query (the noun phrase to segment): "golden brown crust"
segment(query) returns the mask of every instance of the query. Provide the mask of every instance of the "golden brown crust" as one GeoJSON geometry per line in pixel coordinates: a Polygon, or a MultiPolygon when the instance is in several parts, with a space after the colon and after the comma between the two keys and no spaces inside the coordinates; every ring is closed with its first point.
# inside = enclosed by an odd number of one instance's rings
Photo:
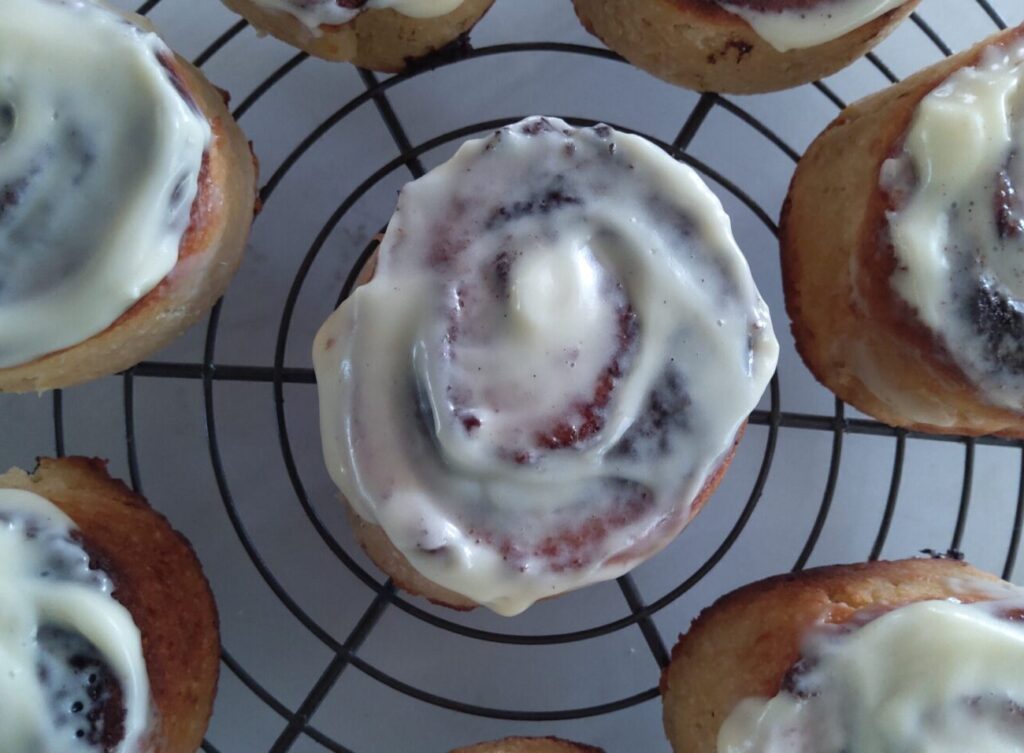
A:
{"type": "Polygon", "coordinates": [[[389,9],[366,10],[347,24],[320,27],[319,33],[313,33],[301,22],[286,12],[271,10],[260,6],[251,0],[223,0],[225,5],[245,18],[255,27],[314,56],[328,60],[350,62],[359,67],[384,72],[401,72],[413,60],[421,58],[444,47],[470,31],[489,9],[495,0],[466,0],[452,12],[435,18],[412,18],[389,9]]]}
{"type": "Polygon", "coordinates": [[[737,589],[703,611],[673,649],[671,662],[662,675],[663,719],[668,737],[676,753],[716,753],[717,730],[742,698],[771,697],[777,694],[785,675],[799,657],[801,643],[808,630],[822,623],[836,624],[847,621],[857,612],[866,608],[890,609],[919,601],[957,597],[965,601],[987,600],[985,595],[967,596],[955,582],[970,579],[1001,581],[962,562],[948,559],[916,559],[826,567],[771,578],[737,589]]]}
{"type": "Polygon", "coordinates": [[[759,36],[745,20],[705,0],[573,0],[579,18],[587,30],[635,65],[667,81],[695,90],[742,94],[765,92],[788,88],[826,77],[848,65],[879,43],[916,8],[920,0],[912,0],[839,38],[817,46],[780,52],[759,36]]]}
{"type": "Polygon", "coordinates": [[[248,142],[227,109],[224,94],[209,83],[198,70],[179,57],[167,63],[211,124],[213,140],[206,156],[197,197],[193,205],[192,222],[181,241],[178,262],[165,279],[104,331],[67,349],[52,353],[26,364],[0,369],[0,392],[31,392],[71,386],[127,369],[174,340],[211,308],[226,288],[240,262],[251,224],[256,200],[256,163],[248,142]]]}
{"type": "MultiPolygon", "coordinates": [[[[343,498],[356,539],[369,557],[402,591],[428,599],[432,603],[461,611],[469,611],[479,606],[475,601],[441,586],[422,575],[394,545],[381,526],[361,518],[348,501],[343,498]]],[[[730,449],[689,505],[680,504],[674,517],[667,518],[652,532],[649,539],[641,539],[632,547],[613,558],[611,564],[621,561],[646,559],[656,553],[660,542],[673,540],[699,512],[716,490],[732,460],[747,426],[745,421],[737,432],[730,449]],[[665,528],[671,529],[666,535],[665,528]]],[[[365,284],[374,278],[378,257],[375,249],[357,276],[355,287],[365,284]]]]}
{"type": "Polygon", "coordinates": [[[889,279],[896,259],[886,231],[888,199],[881,188],[879,175],[883,162],[899,148],[919,102],[958,69],[973,64],[986,46],[1024,37],[1023,27],[991,37],[972,49],[937,64],[896,85],[847,108],[809,148],[797,168],[782,213],[780,232],[784,290],[797,348],[814,375],[843,400],[889,424],[927,432],[977,435],[993,433],[1024,437],[1024,416],[987,403],[954,365],[943,348],[892,290],[889,279]]]}
{"type": "Polygon", "coordinates": [[[79,530],[83,547],[115,584],[114,597],[128,610],[140,632],[157,722],[145,753],[192,753],[198,748],[209,721],[218,678],[220,653],[217,611],[212,594],[191,545],[139,496],[121,482],[108,476],[104,460],[78,457],[41,460],[32,475],[15,468],[0,476],[0,488],[23,489],[47,498],[73,520],[79,530]]]}
{"type": "Polygon", "coordinates": [[[552,737],[532,738],[511,737],[492,742],[483,743],[451,751],[451,753],[605,753],[601,749],[591,746],[583,745],[552,737]]]}

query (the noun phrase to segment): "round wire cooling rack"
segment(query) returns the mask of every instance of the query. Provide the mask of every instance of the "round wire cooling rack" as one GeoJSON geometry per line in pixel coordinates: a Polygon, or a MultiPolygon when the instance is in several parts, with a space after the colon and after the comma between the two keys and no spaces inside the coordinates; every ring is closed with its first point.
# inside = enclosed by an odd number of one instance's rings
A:
{"type": "MultiPolygon", "coordinates": [[[[659,576],[625,575],[601,594],[621,592],[618,608],[596,610],[580,624],[573,614],[558,614],[553,631],[542,622],[528,630],[484,616],[449,614],[402,595],[370,567],[321,501],[322,486],[309,478],[295,440],[315,430],[307,415],[290,413],[292,389],[313,390],[313,369],[288,360],[297,337],[296,313],[318,265],[336,250],[339,229],[368,196],[425,173],[428,159],[445,158],[461,140],[498,128],[532,112],[503,113],[500,117],[473,119],[429,138],[414,140],[393,101],[395,94],[440,72],[492,58],[514,65],[525,54],[598,59],[609,65],[627,66],[619,56],[596,46],[571,42],[503,42],[475,47],[461,43],[404,73],[386,78],[359,70],[360,87],[299,138],[266,174],[259,194],[266,211],[255,223],[289,221],[271,212],[294,170],[335,130],[369,107],[394,144],[394,156],[318,208],[325,217],[305,251],[290,252],[279,263],[292,277],[282,301],[270,365],[230,365],[217,362],[218,344],[224,341],[222,300],[208,317],[201,358],[194,361],[147,361],[123,374],[118,388],[123,408],[127,472],[134,489],[143,491],[137,421],[139,381],[188,383],[200,387],[205,450],[226,520],[240,547],[237,567],[251,569],[319,657],[328,657],[299,694],[275,689],[274,673],[238,656],[232,645],[244,636],[226,623],[222,659],[233,686],[221,696],[204,751],[325,750],[347,753],[400,750],[441,750],[487,737],[562,732],[617,750],[664,750],[656,718],[658,669],[670,660],[663,632],[684,629],[685,619],[729,587],[769,574],[769,569],[751,569],[736,545],[757,515],[762,519],[769,479],[800,477],[808,472],[801,459],[778,459],[784,436],[809,436],[824,468],[824,484],[811,505],[800,508],[802,528],[790,537],[795,544],[777,555],[775,569],[803,569],[819,554],[824,536],[833,550],[846,533],[827,534],[844,459],[857,441],[883,442],[890,469],[872,474],[881,502],[877,525],[858,516],[869,559],[881,558],[911,490],[906,467],[918,444],[931,454],[944,447],[939,463],[947,466],[951,447],[962,451],[959,481],[952,535],[928,536],[927,547],[962,557],[981,451],[999,450],[998,466],[1013,452],[1017,472],[1008,514],[996,523],[1006,554],[997,554],[991,537],[967,553],[973,558],[983,555],[1004,578],[1013,577],[1024,520],[1024,443],[1002,439],[920,435],[848,413],[837,399],[831,411],[784,411],[782,382],[777,375],[761,408],[751,416],[749,434],[757,434],[744,469],[730,471],[739,479],[710,506],[723,508],[702,547],[694,546],[694,556],[659,555],[649,565],[659,576]],[[296,595],[295,580],[281,577],[279,557],[267,555],[267,535],[253,532],[252,509],[237,492],[227,454],[238,433],[225,431],[218,386],[241,390],[244,384],[270,389],[277,447],[291,499],[256,502],[289,506],[330,563],[323,588],[347,578],[349,591],[366,596],[349,610],[354,624],[340,635],[308,599],[296,595]],[[469,661],[452,668],[447,690],[424,687],[384,650],[364,650],[388,618],[398,619],[387,631],[429,653],[433,640],[483,657],[490,650],[549,651],[596,644],[613,655],[594,658],[615,664],[618,641],[634,642],[651,655],[641,669],[639,689],[606,681],[607,698],[595,701],[535,672],[526,679],[556,687],[539,702],[528,692],[501,703],[471,701],[458,683],[494,668],[469,661]],[[357,671],[370,689],[404,715],[391,723],[408,731],[382,729],[389,715],[372,716],[356,698],[360,689],[339,694],[338,685],[349,668],[357,671]],[[238,726],[249,710],[273,720],[252,734],[238,726]],[[731,574],[722,581],[719,565],[729,557],[731,574]],[[605,740],[588,733],[597,718],[605,740]],[[455,728],[434,740],[428,735],[443,727],[455,728]],[[717,502],[726,493],[735,501],[717,502]]],[[[664,85],[663,94],[693,99],[674,139],[659,138],[630,123],[602,121],[622,130],[640,133],[695,169],[769,238],[778,230],[764,199],[698,149],[697,141],[714,116],[726,117],[792,166],[800,156],[784,132],[764,119],[762,102],[711,94],[691,95],[664,85]]],[[[303,53],[289,54],[233,108],[244,129],[248,113],[276,90],[288,86],[301,67],[318,64],[303,53]]],[[[338,266],[343,280],[335,304],[347,295],[375,245],[373,235],[386,223],[389,210],[357,233],[361,253],[338,266]]],[[[247,23],[237,20],[193,59],[196,66],[205,67],[246,33],[247,23]]],[[[52,392],[52,449],[59,456],[67,451],[65,393],[52,392]]],[[[953,52],[923,15],[914,13],[909,26],[943,56],[953,52]]],[[[971,5],[998,28],[1007,23],[989,0],[960,0],[957,13],[971,5]]],[[[817,81],[812,87],[834,112],[846,104],[831,85],[817,81]]],[[[878,51],[865,57],[884,82],[899,79],[878,51]]],[[[211,574],[224,613],[222,592],[231,590],[231,575],[211,574]]],[[[148,0],[137,11],[146,14],[186,0],[148,0]]],[[[584,114],[551,112],[578,126],[595,124],[584,114]]],[[[0,408],[27,398],[0,395],[0,408]]],[[[548,617],[570,596],[542,607],[548,617]]],[[[175,517],[167,501],[155,497],[152,501],[175,517]]],[[[772,304],[781,331],[781,306],[772,304]]]]}

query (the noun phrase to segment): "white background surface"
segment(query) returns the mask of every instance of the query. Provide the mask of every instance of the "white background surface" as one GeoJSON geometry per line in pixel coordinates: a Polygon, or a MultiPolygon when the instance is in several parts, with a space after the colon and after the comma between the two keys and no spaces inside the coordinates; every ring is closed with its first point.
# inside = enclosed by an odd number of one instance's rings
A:
{"type": "MultiPolygon", "coordinates": [[[[333,554],[299,504],[279,439],[272,366],[286,299],[302,262],[330,217],[359,185],[399,154],[372,100],[333,126],[284,174],[256,223],[247,257],[225,299],[212,351],[214,364],[264,367],[260,383],[220,377],[209,382],[209,414],[199,367],[184,368],[181,377],[113,377],[63,393],[66,452],[107,457],[115,475],[129,476],[128,428],[133,427],[139,480],[147,496],[195,543],[220,605],[224,647],[235,662],[222,670],[220,695],[208,737],[213,749],[233,753],[270,750],[296,710],[307,710],[312,731],[355,753],[442,753],[457,745],[513,734],[554,734],[602,746],[611,753],[666,752],[657,699],[591,718],[541,723],[494,719],[445,709],[393,690],[375,672],[446,699],[504,710],[555,712],[609,703],[655,687],[659,668],[637,626],[563,645],[519,646],[462,637],[428,624],[391,604],[357,652],[357,666],[337,658],[328,642],[344,643],[376,595],[333,554]],[[255,567],[230,519],[233,510],[270,575],[326,637],[327,644],[290,613],[255,567]],[[207,429],[215,428],[224,475],[219,489],[207,429]],[[318,680],[330,688],[320,705],[302,707],[318,680]],[[239,666],[272,697],[273,709],[235,671],[239,666]]],[[[615,61],[558,52],[519,52],[463,62],[399,83],[386,93],[414,146],[463,125],[539,113],[604,120],[672,142],[699,98],[615,61]]],[[[704,579],[653,617],[668,647],[699,610],[728,589],[795,566],[819,513],[834,449],[832,431],[782,426],[763,495],[732,547],[704,579]]],[[[283,365],[308,370],[312,334],[332,308],[353,261],[390,216],[398,188],[411,177],[405,166],[394,165],[333,224],[299,291],[287,334],[283,365]]],[[[285,74],[240,118],[261,160],[263,184],[305,137],[334,112],[365,92],[365,83],[350,66],[306,60],[285,74]]],[[[899,501],[882,555],[891,558],[950,546],[960,508],[967,444],[910,437],[906,442],[899,501]]],[[[872,551],[888,494],[897,439],[890,435],[845,434],[833,503],[808,565],[863,560],[872,551]]],[[[633,573],[642,599],[651,603],[694,574],[723,541],[748,501],[770,432],[762,425],[750,427],[733,466],[710,505],[672,546],[633,573]]],[[[794,165],[784,153],[735,115],[716,105],[687,151],[739,186],[774,220],[794,165]]],[[[781,411],[832,416],[833,398],[810,377],[793,350],[782,301],[776,245],[770,227],[720,183],[711,183],[733,217],[735,233],[772,310],[783,347],[780,369],[781,411]]],[[[1021,480],[1021,448],[977,445],[961,550],[977,565],[1001,573],[1006,561],[1021,480]]],[[[380,577],[353,544],[320,457],[314,386],[286,383],[282,388],[286,435],[303,490],[339,543],[379,581],[380,577]]],[[[483,612],[458,615],[417,603],[429,612],[477,628],[524,636],[585,630],[630,614],[620,586],[612,582],[560,598],[509,621],[483,612]]],[[[569,0],[499,0],[472,37],[477,47],[516,42],[560,41],[596,46],[575,20],[569,0]]],[[[730,99],[800,152],[838,110],[822,92],[808,85],[786,93],[730,99]]],[[[53,396],[0,396],[0,465],[31,467],[36,456],[55,453],[53,396]]],[[[209,59],[203,70],[239,103],[296,53],[246,28],[209,59]]],[[[150,15],[173,48],[193,59],[238,20],[213,0],[162,0],[150,15]]],[[[995,29],[973,0],[925,0],[920,13],[955,51],[995,29]]],[[[876,53],[900,77],[940,58],[941,52],[914,23],[907,22],[876,53]]],[[[872,63],[862,61],[826,83],[847,102],[887,83],[872,63]]],[[[202,365],[205,322],[153,360],[202,365]]],[[[1009,23],[1024,22],[1020,0],[992,0],[1009,23]]],[[[425,153],[428,167],[451,156],[457,141],[425,153]]],[[[305,752],[328,750],[303,732],[290,749],[305,752]]]]}

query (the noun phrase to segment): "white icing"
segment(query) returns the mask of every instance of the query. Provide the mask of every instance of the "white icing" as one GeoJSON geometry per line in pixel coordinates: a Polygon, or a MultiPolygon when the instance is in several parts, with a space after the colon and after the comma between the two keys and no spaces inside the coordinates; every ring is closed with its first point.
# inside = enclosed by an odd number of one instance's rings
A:
{"type": "Polygon", "coordinates": [[[796,678],[795,693],[784,691],[772,699],[747,698],[740,702],[720,728],[717,747],[719,753],[963,753],[968,750],[989,753],[1021,753],[1024,742],[1024,625],[1000,618],[1001,609],[1024,606],[1019,590],[1012,601],[966,605],[951,601],[923,602],[896,609],[850,632],[818,631],[809,641],[802,655],[813,660],[809,670],[796,678]]]}
{"type": "Polygon", "coordinates": [[[176,90],[158,57],[173,55],[154,33],[142,30],[111,10],[88,0],[19,0],[5,3],[0,18],[0,367],[17,365],[76,344],[104,330],[174,269],[196,191],[203,155],[211,136],[209,124],[176,90]]]}
{"type": "Polygon", "coordinates": [[[149,724],[149,688],[139,632],[127,610],[111,596],[112,584],[106,574],[90,568],[87,554],[70,538],[75,524],[48,500],[23,490],[0,489],[0,749],[6,753],[95,753],[96,749],[75,736],[77,726],[58,715],[68,709],[53,709],[40,678],[40,667],[46,667],[48,688],[65,690],[64,704],[69,707],[74,700],[84,700],[85,712],[90,705],[84,695],[75,693],[76,684],[69,666],[40,648],[40,628],[60,628],[84,638],[98,651],[121,684],[125,711],[124,734],[116,753],[136,753],[149,724]]]}
{"type": "Polygon", "coordinates": [[[730,12],[743,18],[759,35],[780,52],[817,46],[838,38],[905,4],[908,0],[822,0],[809,9],[787,9],[779,11],[762,11],[724,0],[719,0],[719,5],[730,12]]]}
{"type": "Polygon", "coordinates": [[[1019,312],[1024,295],[1024,225],[1014,234],[1004,235],[997,220],[996,202],[1002,170],[1015,187],[1024,187],[1024,160],[1017,156],[1024,143],[1024,87],[1020,87],[1024,67],[1024,45],[1018,43],[1011,48],[991,47],[978,66],[959,70],[920,102],[907,135],[902,153],[883,165],[881,185],[897,199],[897,210],[887,215],[898,266],[891,279],[894,290],[913,308],[921,321],[943,339],[951,356],[967,377],[995,404],[1024,409],[1024,345],[1008,323],[1001,323],[1005,337],[998,331],[989,336],[977,326],[979,293],[987,291],[1010,302],[1007,306],[1019,312]]]}
{"type": "Polygon", "coordinates": [[[267,9],[286,13],[296,18],[311,30],[315,31],[322,25],[340,25],[348,23],[361,13],[370,10],[391,9],[406,16],[417,18],[428,18],[446,15],[460,6],[464,0],[369,0],[357,8],[345,8],[336,0],[253,0],[255,4],[267,9]]]}
{"type": "Polygon", "coordinates": [[[620,575],[667,543],[764,390],[775,368],[778,350],[768,316],[720,203],[694,172],[641,138],[608,129],[574,129],[558,119],[532,118],[462,146],[451,160],[404,188],[380,248],[377,272],[327,319],[314,343],[325,461],[334,480],[359,515],[382,526],[392,542],[429,579],[504,614],[518,613],[540,598],[620,575]],[[595,425],[585,411],[614,363],[620,373],[595,425]],[[614,516],[601,533],[576,547],[546,545],[614,516]],[[578,443],[555,441],[575,432],[585,437],[578,443]]]}

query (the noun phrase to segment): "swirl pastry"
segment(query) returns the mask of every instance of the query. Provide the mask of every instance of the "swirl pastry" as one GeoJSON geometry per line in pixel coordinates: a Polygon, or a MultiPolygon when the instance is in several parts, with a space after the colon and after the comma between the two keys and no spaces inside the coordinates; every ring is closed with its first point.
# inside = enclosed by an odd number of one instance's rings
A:
{"type": "Polygon", "coordinates": [[[450,753],[604,753],[601,749],[590,746],[583,745],[551,737],[539,738],[521,738],[517,737],[481,744],[455,750],[450,753]]]}
{"type": "Polygon", "coordinates": [[[964,564],[948,560],[908,560],[823,568],[765,580],[734,591],[703,612],[677,644],[662,679],[665,727],[674,751],[690,753],[962,753],[969,750],[1002,753],[1018,751],[1024,739],[1024,592],[964,564]]]}
{"type": "Polygon", "coordinates": [[[787,304],[798,349],[815,375],[842,399],[889,424],[937,433],[1024,435],[1024,208],[1018,190],[1024,183],[1024,162],[1019,157],[1024,140],[1024,27],[1005,32],[849,108],[813,143],[798,167],[783,212],[781,227],[782,257],[787,304]]]}
{"type": "Polygon", "coordinates": [[[555,118],[533,117],[462,146],[452,160],[404,188],[368,280],[327,320],[316,337],[313,356],[320,396],[322,436],[327,467],[357,516],[357,533],[372,558],[404,588],[452,606],[486,605],[503,614],[516,614],[536,600],[622,574],[666,545],[705,503],[726,468],[745,421],[774,372],[778,349],[768,316],[720,203],[694,173],[640,137],[618,133],[606,125],[576,129],[555,118]]]}
{"type": "Polygon", "coordinates": [[[33,475],[14,469],[0,476],[0,678],[0,750],[9,753],[193,753],[200,744],[210,716],[219,667],[219,641],[216,610],[208,585],[188,543],[147,502],[107,475],[104,461],[82,458],[42,459],[33,475]]]}
{"type": "Polygon", "coordinates": [[[92,0],[21,0],[6,5],[0,19],[0,391],[36,391],[72,385],[130,367],[177,336],[219,298],[238,264],[253,216],[255,173],[250,147],[226,109],[223,95],[165,45],[140,17],[121,15],[92,0]]]}
{"type": "Polygon", "coordinates": [[[329,60],[350,62],[362,68],[388,72],[400,72],[412,61],[423,57],[444,47],[470,31],[489,9],[495,0],[223,0],[224,4],[244,17],[257,28],[314,56],[329,60]]]}
{"type": "Polygon", "coordinates": [[[588,30],[635,65],[667,81],[696,90],[735,93],[759,93],[792,87],[828,76],[845,67],[879,43],[916,7],[920,0],[573,0],[580,20],[588,30]]]}

